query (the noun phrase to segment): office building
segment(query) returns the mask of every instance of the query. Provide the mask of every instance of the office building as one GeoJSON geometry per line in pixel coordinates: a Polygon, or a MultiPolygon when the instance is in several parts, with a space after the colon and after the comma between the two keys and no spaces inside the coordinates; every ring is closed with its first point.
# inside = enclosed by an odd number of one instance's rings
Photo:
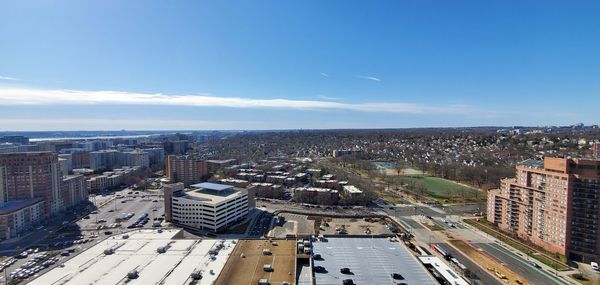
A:
{"type": "Polygon", "coordinates": [[[167,159],[167,169],[166,174],[172,183],[183,182],[186,187],[203,181],[209,176],[208,168],[206,160],[196,156],[188,155],[169,155],[167,159]]]}
{"type": "Polygon", "coordinates": [[[254,208],[254,196],[245,189],[236,188],[229,185],[210,183],[201,183],[192,185],[190,189],[185,189],[183,183],[169,184],[164,187],[165,216],[166,220],[183,227],[201,230],[205,230],[215,232],[223,231],[228,227],[242,220],[247,216],[249,209],[254,208]]]}
{"type": "Polygon", "coordinates": [[[515,233],[521,238],[554,252],[566,255],[570,260],[586,262],[595,261],[600,262],[600,160],[594,159],[575,159],[553,158],[546,157],[544,161],[532,160],[523,161],[516,166],[516,177],[502,180],[500,189],[488,191],[487,219],[502,229],[515,233]]]}
{"type": "Polygon", "coordinates": [[[600,143],[597,142],[592,145],[592,154],[593,158],[600,159],[600,143]]]}

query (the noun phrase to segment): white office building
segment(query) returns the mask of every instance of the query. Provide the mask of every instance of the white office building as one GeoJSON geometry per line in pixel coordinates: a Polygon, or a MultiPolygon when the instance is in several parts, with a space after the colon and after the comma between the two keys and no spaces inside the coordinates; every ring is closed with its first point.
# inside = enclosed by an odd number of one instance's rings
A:
{"type": "Polygon", "coordinates": [[[191,185],[191,189],[184,189],[183,184],[180,183],[176,184],[172,184],[165,188],[165,206],[167,219],[175,224],[185,227],[216,232],[221,231],[241,220],[245,218],[249,212],[249,208],[254,206],[254,199],[253,195],[248,196],[248,190],[238,188],[228,185],[209,183],[202,183],[191,185]]]}

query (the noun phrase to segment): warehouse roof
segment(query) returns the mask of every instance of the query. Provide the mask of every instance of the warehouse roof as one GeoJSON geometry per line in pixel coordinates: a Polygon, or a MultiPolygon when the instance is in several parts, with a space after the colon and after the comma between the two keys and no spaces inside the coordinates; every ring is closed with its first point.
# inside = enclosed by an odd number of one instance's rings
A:
{"type": "Polygon", "coordinates": [[[236,240],[221,240],[205,239],[201,240],[183,239],[174,239],[180,230],[163,230],[162,234],[155,230],[141,230],[129,234],[129,238],[124,239],[122,235],[113,236],[84,251],[64,263],[64,267],[57,267],[35,279],[29,284],[58,284],[122,284],[127,278],[128,273],[134,270],[138,272],[138,278],[127,281],[128,285],[145,284],[187,284],[191,282],[191,274],[195,272],[202,272],[202,279],[198,281],[197,285],[210,284],[215,280],[225,264],[235,245],[236,240]],[[213,248],[223,246],[213,258],[210,253],[213,248]],[[160,253],[156,251],[160,247],[166,247],[166,253],[160,253]],[[115,252],[107,255],[104,251],[110,248],[115,252]]]}
{"type": "Polygon", "coordinates": [[[391,284],[400,283],[430,285],[438,284],[411,252],[401,242],[393,242],[386,238],[330,238],[326,241],[313,243],[313,253],[322,255],[320,260],[314,260],[314,266],[321,266],[325,268],[326,273],[315,273],[316,284],[341,284],[341,280],[352,279],[355,284],[391,284]],[[393,273],[400,274],[404,279],[400,280],[391,278],[393,273]],[[344,274],[339,271],[343,268],[350,268],[350,274],[344,274]]]}

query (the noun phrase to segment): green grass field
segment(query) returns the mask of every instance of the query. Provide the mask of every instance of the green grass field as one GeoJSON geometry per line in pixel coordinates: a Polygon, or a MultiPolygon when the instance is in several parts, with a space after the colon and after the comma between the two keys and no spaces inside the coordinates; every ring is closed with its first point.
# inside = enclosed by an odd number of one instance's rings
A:
{"type": "Polygon", "coordinates": [[[420,189],[422,188],[426,194],[436,199],[441,203],[464,202],[477,202],[485,200],[486,196],[484,193],[476,189],[461,185],[445,179],[436,177],[420,175],[414,175],[412,176],[402,176],[399,178],[402,183],[418,186],[412,188],[420,189]]]}

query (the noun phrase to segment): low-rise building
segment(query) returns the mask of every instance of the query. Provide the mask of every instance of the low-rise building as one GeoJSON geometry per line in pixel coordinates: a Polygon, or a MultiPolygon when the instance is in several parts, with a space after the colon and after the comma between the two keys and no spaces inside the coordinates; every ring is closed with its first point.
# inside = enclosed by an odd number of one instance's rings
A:
{"type": "Polygon", "coordinates": [[[112,171],[105,172],[101,175],[94,176],[86,180],[86,186],[87,190],[91,193],[95,193],[103,191],[107,189],[113,188],[123,184],[132,184],[133,177],[139,174],[141,167],[137,166],[132,167],[126,167],[115,169],[112,171]]]}
{"type": "Polygon", "coordinates": [[[281,185],[275,185],[271,183],[253,183],[248,187],[251,188],[255,191],[257,197],[276,199],[282,199],[285,191],[281,185]]]}
{"type": "Polygon", "coordinates": [[[358,189],[356,186],[352,185],[346,185],[342,187],[343,189],[343,195],[347,197],[351,202],[356,203],[360,203],[364,202],[365,196],[362,190],[358,189]]]}
{"type": "Polygon", "coordinates": [[[296,202],[305,203],[327,205],[333,205],[337,204],[340,198],[338,190],[326,189],[328,188],[306,187],[302,187],[300,188],[294,188],[294,199],[296,202]]]}
{"type": "Polygon", "coordinates": [[[44,208],[44,202],[42,198],[36,198],[32,199],[16,200],[4,203],[0,210],[0,240],[4,240],[16,237],[41,221],[45,215],[44,208]]]}

